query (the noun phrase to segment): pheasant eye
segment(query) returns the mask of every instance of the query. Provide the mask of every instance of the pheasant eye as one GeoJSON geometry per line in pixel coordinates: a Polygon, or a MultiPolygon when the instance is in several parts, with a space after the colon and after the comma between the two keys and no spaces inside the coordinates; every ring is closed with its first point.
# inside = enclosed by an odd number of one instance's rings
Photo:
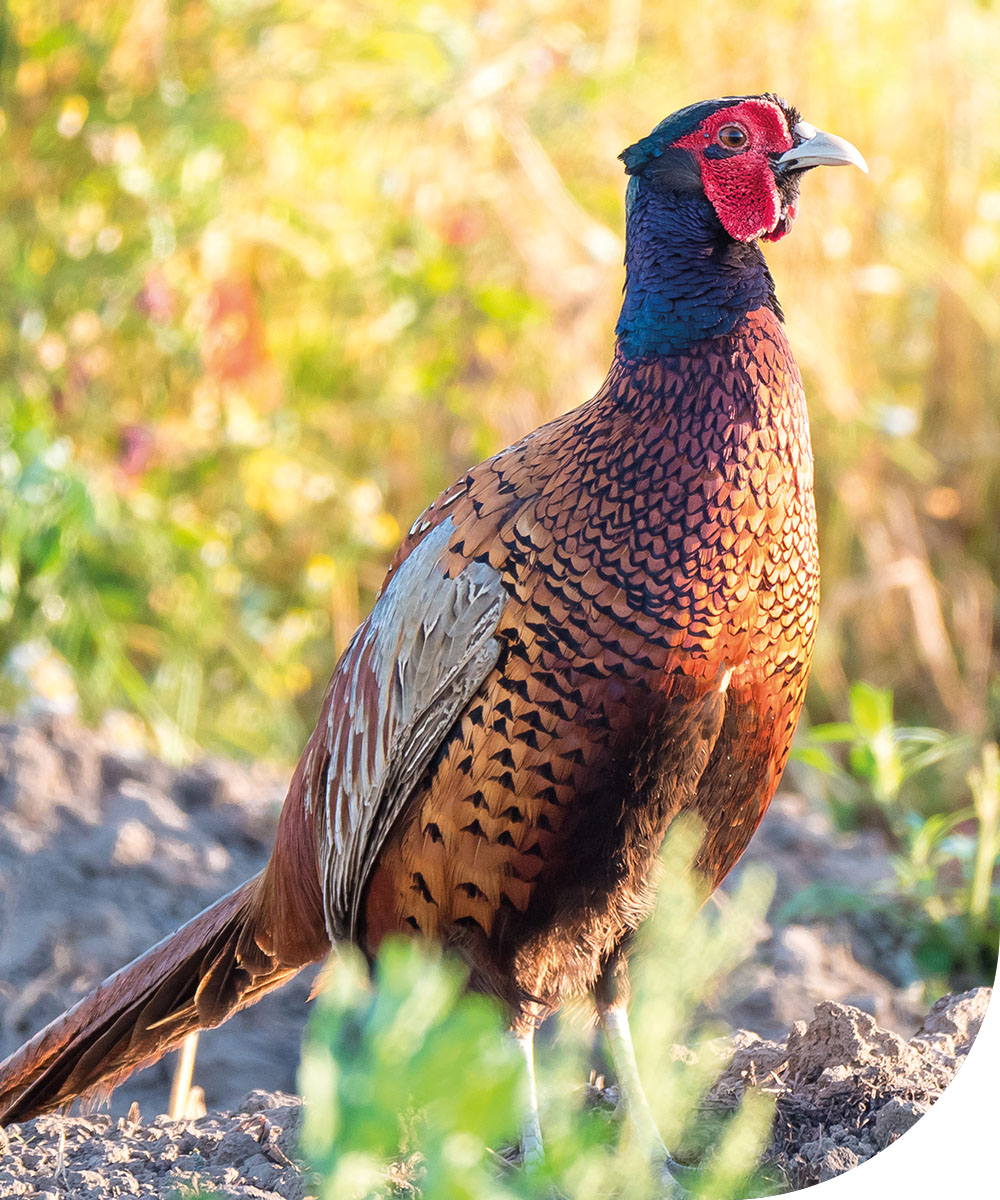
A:
{"type": "Polygon", "coordinates": [[[729,150],[740,150],[748,143],[748,136],[746,132],[741,126],[734,124],[728,124],[721,127],[717,134],[717,140],[720,145],[729,150]]]}

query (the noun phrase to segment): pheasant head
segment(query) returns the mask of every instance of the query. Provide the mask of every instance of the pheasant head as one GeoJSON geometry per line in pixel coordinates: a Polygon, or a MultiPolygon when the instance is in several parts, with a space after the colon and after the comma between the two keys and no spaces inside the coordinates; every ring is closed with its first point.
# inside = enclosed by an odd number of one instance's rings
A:
{"type": "Polygon", "coordinates": [[[787,234],[797,214],[800,179],[805,171],[820,165],[855,165],[867,172],[862,154],[846,140],[813,128],[791,106],[773,94],[707,100],[679,110],[620,155],[630,178],[626,201],[626,296],[618,331],[622,349],[629,358],[686,349],[695,342],[730,332],[745,313],[764,304],[777,310],[771,279],[756,243],[760,239],[774,242],[787,234]]]}

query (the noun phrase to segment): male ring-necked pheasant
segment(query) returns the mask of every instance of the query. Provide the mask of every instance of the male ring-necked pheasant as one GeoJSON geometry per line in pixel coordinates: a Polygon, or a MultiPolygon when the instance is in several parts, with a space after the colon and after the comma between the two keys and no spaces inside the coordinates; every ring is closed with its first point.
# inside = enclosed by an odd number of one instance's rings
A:
{"type": "MultiPolygon", "coordinates": [[[[812,128],[775,95],[715,99],[679,110],[621,155],[628,173],[625,289],[613,363],[597,396],[464,474],[417,519],[396,555],[374,608],[337,664],[316,726],[292,780],[266,869],[94,990],[0,1065],[0,1120],[21,1120],[113,1083],[198,1028],[215,1025],[348,938],[373,955],[386,935],[401,932],[438,939],[466,955],[473,985],[502,998],[530,1063],[533,1026],[570,994],[593,989],[625,1089],[642,1104],[625,1018],[625,951],[650,902],[648,879],[669,823],[682,810],[694,810],[705,826],[698,864],[715,886],[741,855],[775,792],[803,700],[816,626],[818,575],[812,460],[804,396],[759,240],[777,240],[792,227],[802,172],[820,164],[865,164],[851,144],[812,128]]],[[[540,1146],[535,1115],[525,1135],[529,1151],[540,1146]]]]}

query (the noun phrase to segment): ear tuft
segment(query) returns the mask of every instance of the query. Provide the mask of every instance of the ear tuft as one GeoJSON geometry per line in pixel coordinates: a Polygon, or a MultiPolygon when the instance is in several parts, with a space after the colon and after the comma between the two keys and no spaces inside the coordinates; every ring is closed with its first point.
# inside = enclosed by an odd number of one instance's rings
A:
{"type": "Polygon", "coordinates": [[[641,171],[653,161],[662,155],[667,146],[662,137],[654,131],[622,151],[618,158],[624,163],[626,174],[633,175],[641,171]]]}

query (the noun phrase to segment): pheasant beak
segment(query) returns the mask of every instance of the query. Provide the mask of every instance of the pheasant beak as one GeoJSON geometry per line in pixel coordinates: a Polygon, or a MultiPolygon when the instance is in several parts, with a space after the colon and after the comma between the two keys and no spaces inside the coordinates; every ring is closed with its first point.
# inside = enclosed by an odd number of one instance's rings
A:
{"type": "Polygon", "coordinates": [[[818,130],[807,122],[801,121],[792,130],[797,143],[777,158],[777,165],[785,171],[800,171],[821,165],[855,165],[867,174],[868,168],[864,158],[854,145],[843,138],[818,130]]]}

